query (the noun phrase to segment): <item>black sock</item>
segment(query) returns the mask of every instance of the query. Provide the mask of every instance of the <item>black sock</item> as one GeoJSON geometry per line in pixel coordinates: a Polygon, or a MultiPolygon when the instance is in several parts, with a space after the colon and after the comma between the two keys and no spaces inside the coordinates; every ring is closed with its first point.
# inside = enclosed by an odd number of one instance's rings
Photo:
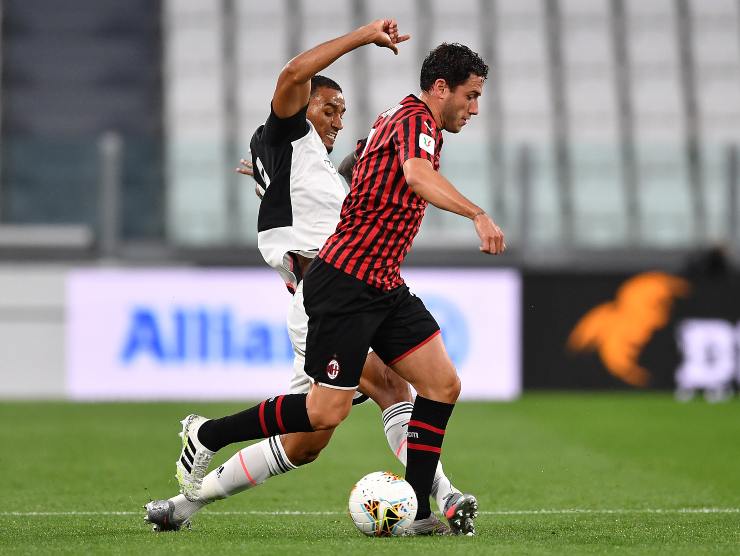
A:
{"type": "Polygon", "coordinates": [[[314,432],[309,420],[306,405],[307,394],[289,394],[268,399],[253,407],[233,415],[211,420],[204,423],[198,431],[198,440],[208,449],[215,452],[228,445],[237,442],[270,437],[275,435],[296,432],[314,432]]]}
{"type": "Polygon", "coordinates": [[[407,441],[407,454],[406,479],[414,489],[417,496],[418,506],[416,519],[426,519],[431,513],[429,499],[447,423],[455,405],[427,399],[417,395],[408,426],[407,441]]]}

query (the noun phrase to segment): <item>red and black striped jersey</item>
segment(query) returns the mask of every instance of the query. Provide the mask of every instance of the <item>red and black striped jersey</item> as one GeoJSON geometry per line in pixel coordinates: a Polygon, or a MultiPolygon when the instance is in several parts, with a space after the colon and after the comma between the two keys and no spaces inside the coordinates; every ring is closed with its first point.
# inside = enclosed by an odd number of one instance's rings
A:
{"type": "Polygon", "coordinates": [[[374,124],[353,171],[352,186],[343,203],[340,221],[334,234],[329,237],[318,256],[336,268],[382,290],[388,291],[403,284],[399,269],[420,227],[427,202],[410,189],[403,174],[403,163],[410,158],[427,159],[437,171],[443,138],[427,105],[414,95],[409,95],[393,108],[381,114],[374,124]]]}

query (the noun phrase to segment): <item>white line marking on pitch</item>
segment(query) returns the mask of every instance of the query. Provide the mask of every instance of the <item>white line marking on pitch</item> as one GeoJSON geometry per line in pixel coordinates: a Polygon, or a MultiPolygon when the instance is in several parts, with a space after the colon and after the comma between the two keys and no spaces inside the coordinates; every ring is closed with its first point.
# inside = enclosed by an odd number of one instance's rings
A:
{"type": "MultiPolygon", "coordinates": [[[[740,513],[740,508],[669,508],[657,509],[653,508],[617,509],[586,509],[572,508],[567,509],[511,510],[489,511],[480,511],[480,515],[500,516],[533,515],[563,515],[576,514],[593,515],[666,514],[729,514],[740,513]]],[[[14,511],[0,512],[0,517],[72,516],[119,516],[144,515],[144,510],[138,512],[128,511],[57,511],[32,511],[28,512],[14,511]]],[[[206,511],[201,515],[268,516],[330,516],[345,515],[347,512],[329,511],[289,511],[206,511]]]]}

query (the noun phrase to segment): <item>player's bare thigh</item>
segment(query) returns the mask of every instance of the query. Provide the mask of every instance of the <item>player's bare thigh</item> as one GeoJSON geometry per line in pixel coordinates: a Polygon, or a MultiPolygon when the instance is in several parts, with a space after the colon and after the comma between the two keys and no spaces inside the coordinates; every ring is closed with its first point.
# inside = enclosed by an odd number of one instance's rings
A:
{"type": "Polygon", "coordinates": [[[394,372],[379,358],[375,352],[370,352],[366,360],[360,380],[359,390],[379,405],[380,409],[384,410],[397,403],[404,401],[412,402],[412,396],[407,382],[400,377],[394,372]]]}
{"type": "Polygon", "coordinates": [[[455,368],[446,350],[441,334],[438,334],[429,341],[399,361],[395,362],[392,366],[393,370],[417,389],[417,393],[425,398],[446,403],[455,403],[460,393],[460,381],[455,368]]]}
{"type": "Polygon", "coordinates": [[[318,383],[313,383],[309,391],[306,402],[308,416],[311,424],[315,431],[332,429],[339,425],[348,415],[352,406],[352,401],[355,393],[355,389],[341,389],[328,387],[318,383]]]}

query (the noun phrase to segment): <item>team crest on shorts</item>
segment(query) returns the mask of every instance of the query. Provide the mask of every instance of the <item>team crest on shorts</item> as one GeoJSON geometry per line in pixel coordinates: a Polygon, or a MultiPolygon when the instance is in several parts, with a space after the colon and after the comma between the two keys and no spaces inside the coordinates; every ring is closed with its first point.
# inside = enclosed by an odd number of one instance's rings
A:
{"type": "Polygon", "coordinates": [[[329,379],[334,380],[339,375],[340,371],[340,366],[338,361],[334,357],[327,365],[326,369],[326,373],[329,379]]]}

